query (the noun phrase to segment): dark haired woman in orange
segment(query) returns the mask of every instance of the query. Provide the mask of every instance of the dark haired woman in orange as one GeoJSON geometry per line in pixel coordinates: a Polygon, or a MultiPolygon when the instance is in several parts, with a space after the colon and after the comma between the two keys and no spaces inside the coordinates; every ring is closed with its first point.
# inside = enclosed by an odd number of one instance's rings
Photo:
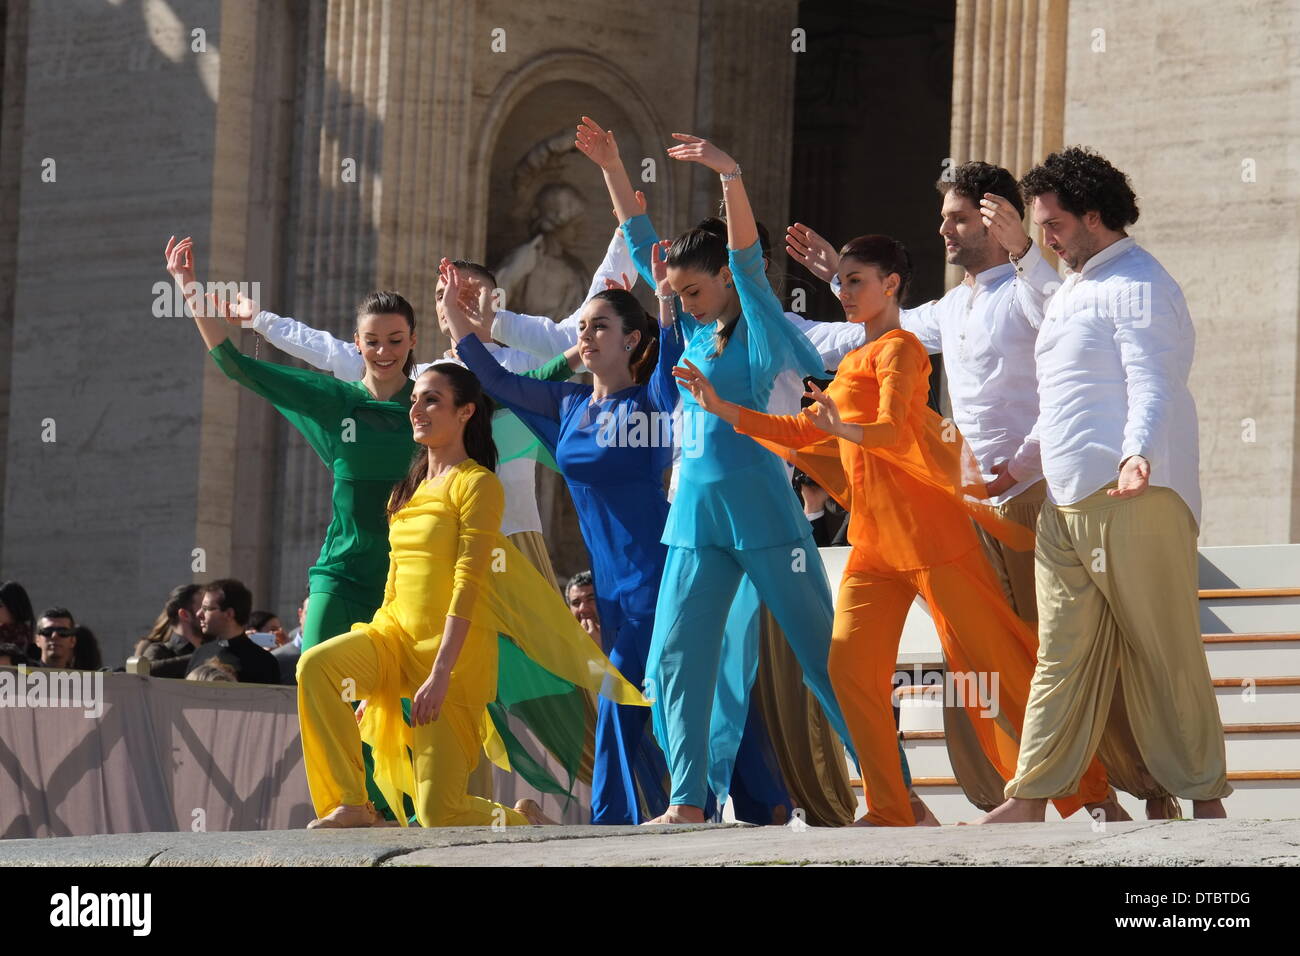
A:
{"type": "MultiPolygon", "coordinates": [[[[951,674],[971,675],[988,696],[973,693],[964,700],[983,750],[1005,780],[1015,773],[1019,734],[1035,662],[1037,639],[1004,600],[968,518],[1017,548],[1032,547],[1032,533],[1005,520],[977,500],[985,494],[976,464],[955,428],[926,407],[930,361],[917,337],[899,328],[899,302],[911,274],[910,258],[901,243],[884,236],[863,236],[848,243],[841,252],[839,296],[848,320],[866,324],[868,344],[847,355],[827,392],[809,386],[814,403],[799,416],[771,416],[720,399],[710,382],[689,362],[674,372],[700,405],[800,467],[849,509],[851,554],[840,585],[829,665],[830,677],[850,731],[862,771],[869,811],[860,825],[912,826],[916,821],[899,763],[891,697],[898,645],[909,606],[919,592],[930,607],[951,674]]],[[[1062,817],[1108,797],[1104,772],[1094,760],[1075,797],[1056,802],[1062,817]]]]}

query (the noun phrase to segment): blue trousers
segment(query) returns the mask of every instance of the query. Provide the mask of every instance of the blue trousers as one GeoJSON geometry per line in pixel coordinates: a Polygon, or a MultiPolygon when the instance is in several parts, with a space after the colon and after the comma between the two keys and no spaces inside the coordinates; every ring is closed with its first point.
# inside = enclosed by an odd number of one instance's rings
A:
{"type": "MultiPolygon", "coordinates": [[[[598,703],[592,785],[592,824],[637,825],[647,819],[641,812],[642,801],[651,817],[660,815],[668,804],[662,781],[668,771],[661,750],[645,729],[649,711],[645,707],[618,705],[601,696],[598,703]]],[[[603,643],[610,659],[627,680],[637,686],[642,685],[653,629],[651,620],[624,617],[614,602],[598,601],[601,618],[603,643]]]]}
{"type": "MultiPolygon", "coordinates": [[[[653,639],[647,664],[648,689],[656,699],[652,714],[655,731],[666,751],[672,782],[671,804],[705,808],[708,791],[712,715],[723,659],[724,632],[742,576],[747,575],[783,630],[803,670],[805,682],[818,699],[837,734],[846,741],[850,738],[829,680],[827,666],[833,622],[833,603],[821,558],[809,532],[800,542],[761,549],[739,550],[712,547],[696,548],[670,547],[658,598],[653,639]]],[[[753,655],[739,654],[744,670],[758,657],[755,637],[753,655]]],[[[747,677],[729,674],[723,680],[743,684],[747,677]]]]}

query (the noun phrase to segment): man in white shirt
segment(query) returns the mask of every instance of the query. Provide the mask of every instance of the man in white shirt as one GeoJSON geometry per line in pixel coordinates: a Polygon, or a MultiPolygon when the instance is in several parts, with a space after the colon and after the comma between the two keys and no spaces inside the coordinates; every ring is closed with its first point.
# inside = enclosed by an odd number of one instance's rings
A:
{"type": "MultiPolygon", "coordinates": [[[[1025,206],[1016,179],[1007,169],[983,162],[968,162],[954,169],[952,178],[935,183],[942,200],[939,233],[945,244],[946,261],[965,270],[964,280],[939,299],[900,312],[900,326],[915,335],[931,354],[943,353],[953,420],[978,462],[994,509],[1003,517],[1033,530],[1046,494],[1035,445],[1026,443],[1039,413],[1033,353],[1047,295],[1061,282],[1022,227],[1025,206]]],[[[1005,782],[985,755],[964,707],[949,705],[944,712],[945,740],[954,774],[970,802],[987,812],[1002,803],[1005,782]]],[[[975,530],[1009,604],[1022,620],[1037,629],[1033,550],[1016,551],[975,525],[975,530]]],[[[838,291],[835,272],[840,258],[834,247],[810,228],[796,222],[787,232],[787,252],[838,291]]],[[[1129,818],[1116,801],[1090,805],[1089,810],[1101,809],[1109,820],[1129,818]]],[[[1121,749],[1106,766],[1127,769],[1129,763],[1121,749]]],[[[1136,773],[1117,773],[1124,789],[1136,773]]]]}
{"type": "Polygon", "coordinates": [[[1101,740],[1118,683],[1137,747],[1151,775],[1170,793],[1193,800],[1195,817],[1223,817],[1222,798],[1228,795],[1223,731],[1201,640],[1197,591],[1197,539],[1200,510],[1197,416],[1188,381],[1194,347],[1194,328],[1180,288],[1156,260],[1124,232],[1138,217],[1137,201],[1125,175],[1096,153],[1075,146],[1050,156],[1021,182],[1045,241],[1068,265],[1070,274],[1048,303],[1035,349],[1040,414],[1021,454],[1026,465],[1038,455],[1048,494],[1038,522],[1036,559],[1040,649],[1021,739],[1017,772],[1005,791],[1008,800],[980,822],[1042,822],[1047,799],[1072,793],[1101,740]]]}

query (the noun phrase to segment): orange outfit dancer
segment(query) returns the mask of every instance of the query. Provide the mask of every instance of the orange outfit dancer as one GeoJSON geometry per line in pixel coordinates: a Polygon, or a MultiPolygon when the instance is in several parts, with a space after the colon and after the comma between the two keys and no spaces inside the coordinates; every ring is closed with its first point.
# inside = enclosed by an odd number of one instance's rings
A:
{"type": "MultiPolygon", "coordinates": [[[[909,606],[919,592],[929,605],[951,674],[976,675],[991,694],[992,706],[986,709],[978,693],[967,693],[965,704],[984,753],[1005,780],[1015,776],[1020,731],[1036,660],[1037,638],[1006,602],[969,518],[1018,550],[1032,547],[1032,534],[974,499],[985,492],[974,459],[952,423],[941,419],[926,406],[930,365],[925,349],[913,334],[898,329],[895,317],[892,330],[846,356],[825,394],[811,387],[818,403],[796,416],[769,415],[721,401],[699,372],[682,370],[678,377],[705,407],[804,470],[848,509],[851,552],[838,592],[829,673],[859,757],[869,810],[864,824],[910,826],[916,822],[898,762],[892,695],[898,647],[909,606]]],[[[1108,796],[1105,771],[1094,758],[1075,795],[1055,802],[1063,818],[1108,796]]],[[[871,266],[850,257],[857,240],[845,249],[841,298],[860,294],[850,279],[871,266]]]]}

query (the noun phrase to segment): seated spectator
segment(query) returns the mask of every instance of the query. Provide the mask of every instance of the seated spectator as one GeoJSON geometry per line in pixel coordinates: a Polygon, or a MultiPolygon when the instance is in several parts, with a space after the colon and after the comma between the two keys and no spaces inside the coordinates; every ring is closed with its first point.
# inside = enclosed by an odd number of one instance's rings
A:
{"type": "Polygon", "coordinates": [[[251,636],[255,634],[270,634],[272,639],[270,644],[260,641],[254,641],[269,650],[287,643],[288,638],[278,617],[272,612],[264,610],[258,610],[251,613],[246,632],[251,636]]]}
{"type": "Polygon", "coordinates": [[[591,636],[598,646],[603,646],[592,571],[588,570],[577,573],[571,577],[565,586],[564,592],[570,611],[587,633],[591,636]]]}
{"type": "Polygon", "coordinates": [[[37,623],[37,634],[36,641],[41,653],[41,666],[69,669],[76,668],[76,644],[75,623],[70,612],[63,608],[51,608],[43,612],[37,623]]]}
{"type": "Polygon", "coordinates": [[[26,664],[26,655],[24,650],[14,643],[8,642],[0,643],[0,667],[16,667],[20,664],[26,664]]]}
{"type": "Polygon", "coordinates": [[[195,650],[191,656],[187,674],[215,658],[233,669],[239,682],[252,683],[278,684],[280,679],[279,664],[266,649],[259,647],[247,637],[246,630],[251,614],[251,593],[239,580],[221,579],[204,586],[200,614],[200,625],[209,641],[195,650]]]}
{"type": "Polygon", "coordinates": [[[201,664],[186,674],[185,679],[193,681],[224,682],[238,682],[233,670],[215,658],[207,663],[201,664]]]}
{"type": "Polygon", "coordinates": [[[298,608],[297,613],[298,626],[288,633],[289,643],[301,650],[302,632],[306,614],[310,595],[308,591],[304,596],[298,608]]]}
{"type": "Polygon", "coordinates": [[[283,634],[284,642],[271,650],[272,655],[280,666],[281,683],[287,685],[296,685],[296,667],[301,655],[301,640],[302,624],[305,618],[309,594],[305,595],[298,608],[298,616],[299,626],[290,634],[286,634],[281,630],[275,634],[278,642],[283,634]]]}
{"type": "Polygon", "coordinates": [[[0,641],[16,644],[24,654],[27,663],[39,665],[40,651],[35,641],[36,633],[36,623],[31,601],[22,585],[15,581],[0,582],[0,641]]]}
{"type": "Polygon", "coordinates": [[[202,597],[200,584],[187,584],[178,586],[171,591],[165,604],[149,633],[136,644],[133,655],[151,661],[158,661],[189,655],[198,646],[204,642],[204,637],[197,621],[198,608],[202,597]]]}

